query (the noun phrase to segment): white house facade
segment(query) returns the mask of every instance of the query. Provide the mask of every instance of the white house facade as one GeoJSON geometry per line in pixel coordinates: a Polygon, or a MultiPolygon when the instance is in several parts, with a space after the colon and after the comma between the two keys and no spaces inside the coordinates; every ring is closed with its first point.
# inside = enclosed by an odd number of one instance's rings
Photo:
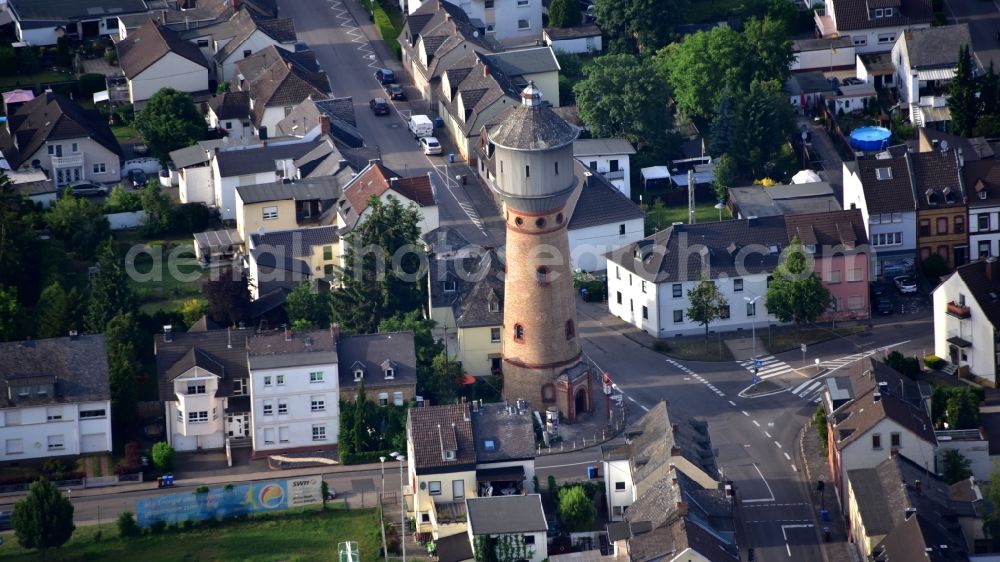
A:
{"type": "Polygon", "coordinates": [[[631,143],[624,139],[579,139],[574,142],[574,157],[579,160],[593,172],[601,174],[613,185],[627,197],[631,197],[630,169],[630,156],[636,153],[631,143]]]}
{"type": "Polygon", "coordinates": [[[961,266],[933,291],[933,301],[935,354],[986,383],[995,384],[998,362],[998,336],[997,323],[1000,317],[1000,262],[995,256],[961,266]]]}

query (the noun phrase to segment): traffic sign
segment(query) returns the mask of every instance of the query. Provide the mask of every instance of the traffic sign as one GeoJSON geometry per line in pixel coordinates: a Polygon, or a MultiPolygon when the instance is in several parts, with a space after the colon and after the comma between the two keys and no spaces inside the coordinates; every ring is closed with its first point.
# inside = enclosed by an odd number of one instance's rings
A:
{"type": "Polygon", "coordinates": [[[758,384],[760,381],[760,379],[755,373],[752,377],[752,383],[754,384],[758,384]]]}
{"type": "Polygon", "coordinates": [[[802,353],[805,353],[807,350],[807,344],[803,343],[802,345],[801,343],[801,349],[802,353]]]}
{"type": "Polygon", "coordinates": [[[755,358],[754,361],[754,365],[756,369],[760,369],[762,366],[762,362],[759,358],[755,358]]]}

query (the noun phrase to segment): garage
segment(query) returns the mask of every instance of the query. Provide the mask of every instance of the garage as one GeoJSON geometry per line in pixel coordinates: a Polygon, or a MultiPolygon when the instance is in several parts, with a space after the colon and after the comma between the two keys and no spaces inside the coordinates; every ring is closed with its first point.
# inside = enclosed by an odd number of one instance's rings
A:
{"type": "Polygon", "coordinates": [[[81,440],[81,453],[102,452],[108,451],[107,441],[108,441],[106,433],[98,433],[94,434],[90,434],[82,435],[81,440]]]}

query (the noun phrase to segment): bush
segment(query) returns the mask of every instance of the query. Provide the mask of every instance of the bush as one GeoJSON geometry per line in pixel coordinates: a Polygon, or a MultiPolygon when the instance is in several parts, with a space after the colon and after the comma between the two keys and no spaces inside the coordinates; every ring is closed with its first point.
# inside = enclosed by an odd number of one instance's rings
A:
{"type": "Polygon", "coordinates": [[[824,406],[820,405],[813,417],[812,423],[816,431],[818,439],[824,448],[824,450],[827,446],[828,440],[828,428],[827,417],[824,406]]]}
{"type": "Polygon", "coordinates": [[[926,367],[930,369],[935,370],[941,367],[944,362],[943,359],[935,355],[926,355],[923,360],[926,367]]]}
{"type": "Polygon", "coordinates": [[[210,212],[207,206],[202,203],[187,203],[178,206],[174,209],[172,217],[175,229],[180,232],[186,234],[191,234],[204,231],[207,227],[210,219],[210,212]]]}
{"type": "Polygon", "coordinates": [[[150,533],[155,535],[162,534],[166,529],[167,525],[166,521],[161,520],[157,520],[151,525],[149,529],[150,533]]]}
{"type": "Polygon", "coordinates": [[[141,530],[137,524],[133,514],[129,511],[125,511],[120,514],[117,520],[117,526],[120,537],[125,538],[137,537],[141,534],[141,530]]]}
{"type": "Polygon", "coordinates": [[[383,40],[394,56],[397,60],[401,60],[401,48],[398,42],[399,31],[395,29],[389,17],[381,6],[377,4],[374,7],[374,22],[383,40]]]}
{"type": "Polygon", "coordinates": [[[209,492],[209,488],[205,485],[200,485],[195,489],[194,493],[197,494],[206,494],[209,492]]]}
{"type": "Polygon", "coordinates": [[[94,93],[106,89],[105,77],[100,74],[83,74],[78,81],[78,88],[81,96],[85,99],[90,99],[94,93]]]}
{"type": "Polygon", "coordinates": [[[107,214],[125,212],[134,212],[142,209],[141,197],[138,193],[124,189],[121,185],[116,185],[105,200],[103,212],[107,214]]]}
{"type": "Polygon", "coordinates": [[[948,273],[949,269],[947,263],[943,257],[937,254],[933,254],[921,262],[921,267],[924,274],[929,277],[939,277],[948,273]]]}
{"type": "Polygon", "coordinates": [[[116,64],[118,60],[118,56],[116,50],[109,48],[104,51],[104,55],[103,57],[107,63],[112,65],[116,64]]]}
{"type": "Polygon", "coordinates": [[[154,465],[160,470],[164,472],[168,472],[172,470],[175,453],[174,449],[166,442],[158,442],[152,447],[151,455],[154,465]]]}

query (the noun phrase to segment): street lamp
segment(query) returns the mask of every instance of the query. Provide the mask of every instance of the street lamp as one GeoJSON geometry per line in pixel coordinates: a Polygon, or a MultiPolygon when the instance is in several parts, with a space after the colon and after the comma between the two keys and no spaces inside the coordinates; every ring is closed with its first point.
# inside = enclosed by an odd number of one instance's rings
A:
{"type": "Polygon", "coordinates": [[[722,212],[725,207],[725,206],[724,202],[720,200],[720,201],[713,207],[719,211],[719,220],[721,223],[722,219],[722,212]]]}
{"type": "Polygon", "coordinates": [[[388,555],[387,550],[387,544],[385,532],[385,526],[384,503],[383,505],[385,480],[384,468],[385,456],[380,456],[379,458],[381,465],[381,479],[380,494],[378,499],[381,535],[383,548],[383,556],[387,558],[388,555]]]}
{"type": "Polygon", "coordinates": [[[406,558],[405,533],[405,506],[403,492],[403,469],[406,456],[398,452],[394,452],[389,455],[398,461],[399,461],[400,473],[400,494],[399,498],[400,502],[401,520],[401,529],[400,529],[402,562],[405,562],[406,558]]]}
{"type": "Polygon", "coordinates": [[[752,321],[752,350],[754,371],[753,372],[755,376],[758,371],[757,365],[756,342],[755,331],[756,309],[755,305],[756,301],[763,297],[762,295],[758,295],[752,298],[748,297],[744,297],[744,299],[748,304],[754,305],[752,321]]]}

